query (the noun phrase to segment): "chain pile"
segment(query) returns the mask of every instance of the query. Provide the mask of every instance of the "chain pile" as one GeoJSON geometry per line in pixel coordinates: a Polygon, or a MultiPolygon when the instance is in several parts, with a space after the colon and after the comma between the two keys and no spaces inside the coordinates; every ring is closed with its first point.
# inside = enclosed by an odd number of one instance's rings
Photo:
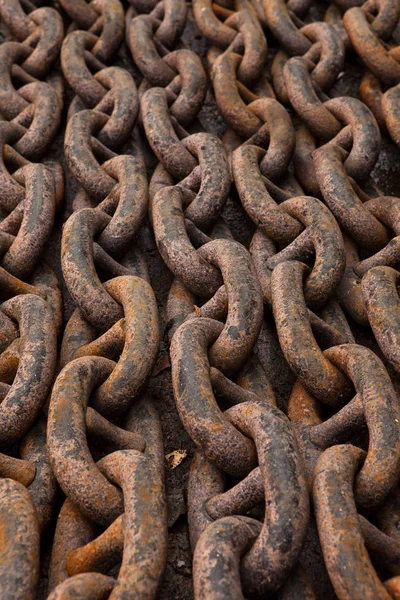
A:
{"type": "Polygon", "coordinates": [[[0,451],[0,599],[5,600],[151,600],[159,594],[167,557],[168,533],[163,440],[160,417],[148,387],[161,346],[158,299],[152,289],[141,232],[150,227],[161,258],[173,277],[165,311],[173,394],[182,425],[197,448],[191,464],[187,489],[187,513],[193,561],[193,587],[195,600],[261,599],[308,600],[331,597],[341,600],[400,600],[400,405],[398,396],[400,357],[400,198],[383,195],[370,175],[381,154],[381,136],[400,145],[400,0],[218,0],[91,0],[0,0],[0,451]],[[271,377],[260,345],[265,334],[278,342],[268,350],[281,353],[295,379],[287,405],[275,399],[277,372],[271,377]],[[249,248],[235,239],[228,205],[240,205],[251,220],[252,236],[249,248]],[[338,96],[338,83],[345,71],[363,72],[358,96],[338,96]],[[204,60],[192,50],[186,33],[196,27],[208,44],[204,60]],[[204,113],[214,103],[227,129],[220,138],[204,113]],[[59,251],[63,281],[44,260],[50,243],[59,251]],[[78,186],[71,208],[65,204],[64,176],[78,186]],[[63,139],[63,160],[54,159],[55,138],[63,139]],[[75,309],[65,323],[65,298],[71,298],[75,309]],[[61,245],[56,242],[62,221],[61,245]]]}

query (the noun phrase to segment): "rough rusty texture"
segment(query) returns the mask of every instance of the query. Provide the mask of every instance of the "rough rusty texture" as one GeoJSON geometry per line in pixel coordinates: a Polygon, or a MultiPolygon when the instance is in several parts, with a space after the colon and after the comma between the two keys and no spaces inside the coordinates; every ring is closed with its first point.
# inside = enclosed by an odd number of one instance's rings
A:
{"type": "Polygon", "coordinates": [[[58,517],[49,567],[47,586],[49,593],[68,578],[67,563],[67,558],[70,552],[90,542],[96,536],[96,528],[93,522],[83,516],[79,509],[66,498],[62,506],[58,517]]]}
{"type": "Polygon", "coordinates": [[[228,410],[229,420],[247,435],[254,440],[265,492],[269,499],[265,504],[265,516],[261,532],[256,541],[246,554],[242,563],[242,579],[244,590],[248,590],[250,595],[258,595],[270,593],[279,589],[296,563],[305,538],[309,514],[309,502],[303,465],[298,453],[294,435],[287,418],[278,408],[258,403],[244,403],[228,410]]]}
{"type": "Polygon", "coordinates": [[[110,596],[110,600],[124,600],[128,595],[133,599],[151,600],[157,593],[164,570],[167,547],[167,509],[163,483],[156,464],[149,458],[140,453],[133,451],[120,451],[107,456],[98,463],[99,468],[112,481],[121,487],[124,496],[123,547],[122,561],[115,587],[110,596]]]}
{"type": "Polygon", "coordinates": [[[336,366],[348,375],[363,402],[364,412],[369,434],[368,453],[355,481],[354,493],[358,505],[370,509],[376,508],[394,487],[397,481],[400,459],[400,411],[396,393],[388,373],[380,359],[370,350],[356,344],[330,348],[323,353],[336,366]]]}
{"type": "Polygon", "coordinates": [[[49,458],[47,452],[47,437],[46,428],[47,424],[44,418],[40,418],[27,434],[23,438],[20,445],[20,454],[23,459],[31,461],[35,468],[35,478],[26,486],[29,492],[36,510],[40,533],[42,534],[47,532],[52,524],[56,513],[58,487],[56,479],[50,466],[49,458]]]}
{"type": "Polygon", "coordinates": [[[23,460],[4,454],[0,454],[0,476],[3,478],[10,478],[18,482],[27,487],[35,479],[36,471],[35,465],[30,460],[23,460]]]}
{"type": "MultiPolygon", "coordinates": [[[[150,373],[159,350],[159,335],[158,314],[155,296],[151,286],[141,278],[135,277],[121,277],[114,279],[105,286],[109,294],[123,307],[124,313],[123,336],[123,347],[119,353],[119,359],[115,368],[109,378],[96,391],[91,405],[104,416],[112,419],[126,412],[140,389],[142,389],[150,373]]],[[[102,351],[100,342],[99,347],[88,351],[83,348],[78,350],[77,356],[84,356],[90,354],[112,358],[107,351],[102,351]]]]}
{"type": "MultiPolygon", "coordinates": [[[[123,35],[123,26],[120,26],[124,16],[117,1],[88,4],[84,1],[61,0],[61,4],[79,28],[92,28],[93,33],[73,31],[69,35],[62,58],[64,73],[73,90],[84,99],[85,104],[71,99],[71,90],[67,89],[66,108],[70,105],[70,115],[91,107],[108,116],[94,136],[87,130],[83,139],[71,139],[75,147],[75,174],[85,191],[80,190],[73,208],[84,207],[92,210],[95,198],[101,203],[94,210],[102,210],[111,218],[93,241],[93,266],[98,270],[100,263],[103,268],[116,268],[95,245],[100,241],[111,257],[120,260],[126,251],[125,244],[130,235],[135,235],[149,267],[150,279],[160,314],[159,324],[154,323],[154,330],[159,327],[160,351],[152,375],[147,371],[147,389],[154,395],[156,407],[161,416],[165,445],[164,451],[156,424],[150,434],[137,427],[137,414],[130,412],[130,419],[120,426],[127,426],[128,421],[132,429],[128,432],[111,423],[108,426],[101,415],[88,408],[85,420],[80,417],[80,427],[88,433],[92,451],[100,459],[104,448],[107,451],[134,448],[151,453],[163,464],[165,455],[176,450],[185,450],[189,454],[177,468],[166,467],[167,496],[169,509],[169,539],[167,566],[159,597],[165,600],[173,599],[188,600],[194,596],[191,582],[191,553],[189,548],[186,514],[187,513],[186,487],[187,487],[188,469],[195,446],[179,422],[171,388],[171,374],[167,358],[168,338],[178,324],[191,314],[198,299],[186,290],[176,295],[174,311],[167,310],[168,290],[174,278],[161,259],[147,217],[144,215],[147,190],[142,187],[135,191],[137,206],[130,206],[123,201],[128,200],[125,178],[132,168],[136,180],[145,176],[140,158],[137,163],[119,168],[119,159],[113,153],[126,141],[117,136],[118,122],[128,131],[135,120],[138,102],[132,80],[140,81],[137,66],[133,64],[125,47],[116,52],[123,35]],[[100,188],[80,175],[82,165],[93,159],[91,164],[99,176],[99,165],[104,163],[101,177],[114,189],[100,188]],[[94,71],[101,69],[94,77],[87,78],[88,68],[84,58],[90,49],[94,57],[90,65],[94,71]],[[123,90],[133,110],[121,113],[123,90]],[[122,212],[112,226],[114,210],[122,212]],[[100,85],[85,87],[89,78],[100,85]],[[106,449],[103,437],[108,436],[111,445],[106,449]],[[134,214],[135,230],[128,228],[134,214]],[[119,67],[103,68],[106,64],[117,64],[119,67]],[[124,211],[127,210],[131,216],[125,220],[124,211]],[[115,183],[120,182],[115,194],[115,183]]],[[[235,78],[240,73],[240,80],[250,86],[258,68],[266,61],[266,48],[262,47],[264,36],[258,22],[248,18],[248,12],[239,9],[243,6],[242,2],[235,2],[235,12],[224,2],[224,6],[196,0],[192,5],[199,23],[211,42],[219,45],[218,51],[208,54],[209,64],[213,62],[216,74],[214,78],[214,91],[222,86],[222,94],[231,91],[224,83],[233,88],[233,101],[238,101],[241,109],[247,109],[240,120],[239,130],[232,134],[233,146],[244,141],[239,136],[251,130],[241,130],[241,123],[257,123],[256,132],[250,144],[244,145],[235,152],[247,161],[235,177],[241,202],[233,189],[227,200],[226,184],[220,185],[220,207],[225,203],[222,213],[236,239],[248,247],[254,233],[254,223],[262,227],[277,243],[292,244],[297,235],[300,239],[288,252],[293,252],[294,260],[304,260],[311,267],[313,251],[328,242],[316,232],[316,244],[313,247],[310,236],[300,236],[304,226],[309,227],[298,214],[282,210],[286,201],[293,196],[304,196],[304,192],[321,199],[328,205],[333,195],[330,189],[322,192],[314,169],[304,169],[299,165],[301,159],[313,167],[312,154],[322,140],[303,137],[303,148],[299,146],[299,122],[294,118],[297,130],[294,170],[303,190],[292,187],[288,193],[289,181],[282,181],[280,167],[283,175],[290,158],[282,152],[286,148],[294,147],[292,127],[273,129],[257,104],[263,102],[265,107],[276,102],[271,96],[261,101],[250,95],[254,93],[240,84],[235,85],[235,78]],[[255,53],[262,56],[262,61],[252,59],[250,51],[248,57],[251,60],[246,73],[246,61],[234,58],[242,53],[251,35],[258,44],[255,53]],[[257,196],[254,184],[251,197],[243,196],[247,190],[241,191],[240,184],[249,174],[250,167],[259,183],[262,196],[257,196]],[[269,143],[269,150],[253,152],[253,143],[269,143]],[[257,204],[244,204],[259,201],[262,209],[268,206],[268,215],[253,211],[257,204]],[[280,135],[287,143],[284,148],[274,145],[280,135]],[[273,158],[271,148],[274,148],[274,156],[280,156],[277,165],[271,164],[273,158]],[[222,44],[217,41],[223,39],[223,32],[229,37],[222,44]],[[217,77],[226,69],[225,80],[217,77]],[[231,54],[224,52],[232,43],[231,54]],[[276,212],[276,221],[268,220],[276,212]],[[219,32],[213,30],[217,22],[219,32]]],[[[310,98],[317,110],[322,103],[329,109],[331,122],[348,125],[355,131],[354,122],[341,111],[335,96],[357,95],[363,69],[354,56],[347,53],[347,62],[343,64],[343,47],[349,48],[349,38],[363,62],[383,80],[385,74],[385,64],[377,62],[383,60],[391,63],[392,69],[398,70],[398,63],[377,36],[387,39],[398,19],[398,10],[382,14],[379,6],[374,14],[354,8],[347,11],[343,26],[340,12],[336,5],[330,4],[325,21],[336,23],[335,27],[341,32],[341,43],[323,23],[300,26],[299,19],[305,15],[306,22],[309,15],[311,19],[322,19],[326,6],[315,3],[307,16],[308,2],[291,1],[287,3],[290,13],[281,0],[264,2],[266,11],[263,13],[262,3],[257,0],[251,1],[263,26],[268,22],[269,29],[274,32],[275,40],[268,34],[268,43],[276,47],[276,39],[280,47],[283,47],[288,54],[279,51],[272,63],[276,67],[273,83],[280,102],[285,95],[289,100],[291,67],[296,65],[296,61],[302,60],[300,74],[307,91],[310,92],[310,81],[335,99],[327,101],[319,91],[310,98]],[[305,54],[305,59],[293,59],[294,62],[287,66],[289,55],[305,54]],[[277,76],[280,76],[281,90],[278,91],[277,76]],[[335,9],[339,13],[339,19],[334,20],[335,9]],[[368,43],[372,43],[373,50],[368,53],[368,43]],[[364,36],[360,45],[356,36],[364,36]],[[293,40],[288,46],[288,37],[293,40]]],[[[162,14],[155,3],[140,0],[136,4],[149,14],[136,16],[132,8],[128,10],[127,35],[128,43],[141,70],[146,73],[151,86],[159,85],[163,77],[167,83],[161,118],[168,118],[175,128],[178,120],[179,144],[192,157],[192,165],[202,162],[192,147],[189,152],[185,143],[179,141],[184,134],[183,127],[188,127],[202,101],[205,85],[194,91],[190,73],[186,74],[176,55],[184,49],[163,56],[161,61],[158,56],[160,46],[164,53],[175,47],[184,27],[182,38],[187,47],[193,47],[204,59],[209,45],[194,23],[191,8],[185,25],[187,7],[171,1],[166,16],[162,14]],[[186,102],[193,103],[179,112],[179,106],[173,107],[177,97],[184,99],[175,80],[176,71],[187,77],[183,86],[188,85],[186,102]],[[142,52],[140,57],[135,52],[142,52]]],[[[381,355],[398,391],[398,378],[390,363],[396,368],[395,345],[390,337],[396,325],[395,313],[389,323],[381,323],[381,316],[386,316],[385,310],[397,302],[397,290],[394,284],[383,311],[378,307],[375,310],[375,321],[371,324],[382,351],[383,356],[374,342],[370,330],[366,330],[374,299],[379,300],[379,284],[368,287],[361,278],[371,265],[396,266],[396,238],[392,238],[392,231],[397,235],[396,229],[380,207],[374,205],[375,200],[365,200],[355,182],[348,180],[339,182],[339,199],[343,189],[359,210],[363,222],[356,216],[352,223],[340,212],[341,207],[330,207],[337,219],[353,236],[357,226],[362,230],[365,217],[372,228],[370,236],[364,229],[362,249],[359,258],[346,247],[345,280],[342,280],[338,293],[343,306],[353,319],[350,323],[357,342],[362,343],[381,355]],[[377,229],[380,242],[376,242],[377,229]]],[[[362,408],[361,392],[349,404],[334,415],[330,409],[321,408],[319,401],[297,381],[289,402],[289,413],[303,457],[306,457],[306,471],[309,476],[309,464],[314,464],[326,445],[350,440],[368,449],[368,443],[358,436],[360,429],[368,422],[362,408]]],[[[56,584],[62,584],[49,598],[109,598],[114,581],[98,574],[83,574],[62,583],[67,576],[67,557],[72,555],[87,544],[98,544],[102,536],[98,537],[100,531],[76,513],[68,500],[63,504],[56,531],[56,551],[52,557],[51,590],[56,584]]],[[[254,480],[255,497],[249,499],[249,506],[242,505],[241,486],[246,484],[228,479],[224,486],[222,475],[214,465],[205,465],[203,456],[198,453],[195,462],[192,464],[191,484],[188,491],[192,510],[198,503],[197,515],[194,517],[199,531],[191,537],[198,538],[205,524],[212,521],[202,503],[214,494],[214,502],[222,498],[221,516],[226,508],[224,502],[229,504],[233,495],[236,506],[255,511],[258,519],[260,515],[258,501],[263,498],[262,481],[259,470],[251,471],[249,482],[254,480]],[[227,483],[230,491],[223,494],[227,483]]],[[[66,345],[63,366],[74,357],[81,346],[89,348],[89,354],[117,358],[123,347],[124,324],[120,302],[104,282],[108,277],[101,276],[97,290],[110,303],[115,299],[114,314],[111,317],[107,309],[103,310],[100,320],[108,318],[113,327],[109,336],[96,316],[96,327],[82,321],[74,339],[73,326],[83,317],[78,311],[68,330],[71,343],[66,345]],[[104,296],[104,289],[110,296],[104,296]]],[[[360,529],[372,561],[392,598],[400,597],[400,588],[397,578],[388,579],[396,574],[396,552],[399,552],[393,540],[400,511],[396,508],[396,488],[390,497],[390,502],[380,511],[379,526],[393,537],[386,540],[374,530],[371,522],[358,525],[355,519],[352,532],[360,529]],[[380,565],[373,553],[385,558],[385,548],[388,556],[385,565],[380,565]],[[388,515],[388,524],[383,524],[385,514],[388,515]]],[[[326,573],[317,569],[321,565],[321,550],[311,520],[300,562],[303,569],[296,566],[278,596],[282,600],[323,598],[325,600],[335,597],[326,580],[326,573]]],[[[256,348],[270,381],[279,407],[285,411],[295,378],[287,366],[268,306],[256,348]]],[[[198,259],[193,250],[213,238],[212,228],[208,225],[209,211],[216,205],[195,212],[196,201],[189,204],[194,197],[198,198],[199,168],[195,167],[193,174],[183,174],[186,177],[175,186],[179,190],[180,202],[174,207],[182,223],[182,231],[187,230],[192,247],[186,247],[190,257],[187,264],[196,272],[197,267],[190,263],[198,259]],[[190,232],[187,218],[192,219],[192,223],[204,216],[203,223],[206,233],[200,230],[190,232]]],[[[52,487],[43,453],[43,431],[34,435],[34,429],[22,441],[19,454],[32,462],[28,466],[28,476],[23,484],[28,485],[34,475],[34,464],[43,484],[40,484],[41,493],[33,503],[36,505],[41,529],[52,511],[52,487]]],[[[13,94],[14,102],[7,99],[0,112],[17,111],[32,102],[37,119],[53,108],[53,115],[62,114],[57,104],[57,92],[47,92],[47,99],[40,83],[30,83],[17,89],[7,91],[13,94]]],[[[19,50],[18,63],[36,77],[56,58],[63,39],[62,20],[54,9],[52,21],[55,34],[51,44],[40,39],[36,50],[29,53],[19,50]]],[[[6,300],[16,293],[35,294],[44,298],[57,298],[55,286],[49,283],[49,274],[33,272],[32,277],[26,282],[12,277],[0,269],[2,300],[6,300]]],[[[396,87],[387,90],[381,83],[375,81],[375,106],[365,101],[362,88],[359,93],[370,108],[382,128],[387,127],[393,140],[399,143],[399,135],[396,132],[396,87]]],[[[386,137],[375,169],[372,174],[386,194],[398,194],[398,150],[386,137]]],[[[227,408],[229,401],[254,401],[254,388],[239,387],[220,373],[210,368],[210,387],[207,391],[214,395],[223,408],[227,408]]],[[[15,1],[0,0],[2,21],[9,26],[15,38],[23,40],[30,34],[33,19],[37,23],[44,18],[40,8],[31,13],[29,20],[15,1]]],[[[330,346],[349,341],[344,333],[320,318],[321,313],[314,314],[307,305],[302,316],[310,323],[318,354],[330,346]]],[[[0,203],[2,208],[9,203],[7,211],[15,209],[17,203],[25,198],[22,177],[11,177],[4,165],[0,164],[0,203]]],[[[223,321],[229,307],[226,290],[216,268],[210,289],[218,290],[214,301],[200,308],[202,317],[211,317],[223,321]]],[[[29,159],[29,136],[22,135],[26,120],[19,130],[17,122],[13,133],[5,142],[8,123],[0,123],[0,148],[3,155],[10,157],[10,148],[19,148],[29,159]]],[[[43,242],[47,259],[60,275],[59,246],[60,246],[61,217],[58,216],[51,240],[47,241],[47,232],[32,238],[37,247],[43,242]]],[[[221,137],[225,126],[215,101],[209,91],[198,116],[207,124],[209,131],[221,137]]],[[[266,281],[260,281],[265,302],[271,307],[270,273],[266,271],[265,264],[278,265],[281,247],[275,247],[265,256],[264,274],[266,281]]],[[[46,598],[48,556],[46,547],[51,540],[51,533],[44,536],[39,598],[46,598]]],[[[1,334],[5,336],[5,347],[18,335],[15,319],[1,316],[1,334]]],[[[67,167],[65,213],[70,214],[77,185],[67,167]]],[[[382,394],[374,392],[372,404],[380,402],[389,413],[394,401],[392,388],[389,394],[381,379],[382,394]]],[[[356,167],[364,167],[368,175],[376,151],[376,138],[364,138],[371,141],[370,154],[365,161],[358,160],[356,167]]],[[[63,282],[64,320],[67,321],[75,307],[63,282]]],[[[349,142],[349,126],[336,137],[351,156],[353,149],[349,142]]],[[[0,239],[2,257],[11,246],[12,239],[7,234],[16,235],[9,228],[0,239]]],[[[129,139],[129,149],[138,144],[143,149],[147,143],[140,128],[135,128],[133,145],[129,139]]],[[[115,523],[118,550],[113,563],[120,559],[122,518],[120,516],[115,523]]],[[[375,411],[373,428],[379,446],[383,418],[379,419],[379,411],[375,411]]],[[[61,147],[64,131],[48,153],[53,158],[58,155],[64,161],[61,147]]],[[[46,149],[55,132],[48,130],[47,137],[42,134],[39,147],[35,151],[39,157],[42,148],[46,149]]],[[[308,281],[312,279],[312,271],[305,271],[299,303],[303,306],[308,281]]],[[[149,177],[156,163],[150,152],[144,152],[149,177]]],[[[156,94],[151,87],[146,91],[146,85],[138,93],[148,98],[149,104],[156,94]]],[[[342,248],[337,247],[339,257],[333,277],[343,268],[342,248]]],[[[146,412],[146,402],[142,402],[140,384],[135,392],[138,404],[146,412]]],[[[221,112],[233,128],[237,123],[225,108],[221,112]]],[[[8,222],[12,228],[23,212],[19,208],[8,222]]],[[[368,387],[368,372],[358,374],[362,381],[357,382],[368,387]]],[[[0,59],[1,68],[7,73],[11,70],[11,63],[0,59]]],[[[195,289],[199,296],[207,296],[202,281],[195,289]]],[[[137,273],[120,272],[127,266],[120,264],[118,275],[131,276],[137,273]]],[[[352,163],[344,152],[340,160],[344,166],[352,163]]],[[[375,596],[388,597],[382,584],[375,596]]],[[[398,79],[391,74],[387,82],[390,86],[398,83],[398,79]]],[[[60,311],[55,307],[61,304],[57,300],[52,300],[60,325],[60,311]]],[[[347,371],[339,365],[340,359],[329,358],[341,371],[347,371]]],[[[222,166],[211,163],[211,176],[222,166]]],[[[211,187],[208,196],[203,194],[206,203],[216,190],[211,187]]],[[[260,240],[259,229],[252,241],[252,247],[260,240]]],[[[389,416],[394,434],[396,414],[389,416]]],[[[8,383],[1,384],[0,394],[6,394],[8,383]]],[[[382,450],[395,453],[396,443],[382,450]]],[[[111,574],[118,576],[118,566],[111,565],[111,574]]],[[[179,165],[179,160],[171,155],[165,159],[179,165]]],[[[99,310],[96,301],[86,313],[92,315],[91,310],[99,310]]],[[[354,598],[358,592],[363,597],[373,593],[368,590],[363,594],[356,588],[354,598]]],[[[294,111],[301,115],[301,107],[293,102],[294,111]]],[[[386,467],[378,473],[382,478],[388,475],[386,467]]],[[[267,58],[273,59],[275,48],[271,48],[267,58]]],[[[86,258],[91,259],[91,252],[85,246],[86,258]]],[[[165,204],[171,199],[171,193],[165,195],[165,204]]],[[[8,373],[12,372],[15,366],[6,367],[8,373]]],[[[81,308],[82,299],[74,298],[81,308]]],[[[31,486],[39,483],[40,479],[34,479],[31,486]]],[[[352,479],[348,486],[351,497],[352,479]]],[[[22,268],[30,268],[23,260],[22,268]]],[[[209,509],[214,504],[211,500],[207,505],[209,509]]],[[[26,162],[16,166],[26,167],[26,162]]],[[[60,508],[61,496],[56,507],[60,508]]],[[[202,261],[202,267],[210,267],[202,261]]],[[[350,399],[355,392],[347,394],[350,399]]],[[[16,458],[7,456],[11,462],[16,458]]],[[[331,529],[336,534],[336,525],[331,529]]],[[[339,3],[347,8],[346,2],[339,3]]],[[[299,70],[293,74],[299,77],[299,70]]],[[[167,185],[174,185],[173,179],[167,185]]]]}
{"type": "MultiPolygon", "coordinates": [[[[1,432],[0,443],[2,447],[9,447],[29,431],[37,418],[47,399],[55,372],[56,364],[56,332],[49,305],[41,298],[35,295],[23,294],[7,301],[2,305],[2,309],[6,315],[18,323],[20,338],[19,354],[15,376],[10,377],[12,384],[1,404],[0,411],[1,432]]],[[[9,365],[2,365],[6,381],[9,365]]]]}
{"type": "Polygon", "coordinates": [[[123,512],[123,501],[120,490],[110,483],[99,470],[94,461],[89,449],[85,433],[85,413],[91,391],[105,380],[110,374],[115,366],[115,362],[99,357],[84,357],[70,362],[61,372],[53,389],[50,405],[48,424],[48,448],[50,463],[54,473],[63,491],[80,509],[87,516],[96,522],[108,525],[123,512]]]}
{"type": "Polygon", "coordinates": [[[171,347],[172,378],[176,403],[182,422],[194,441],[200,446],[208,458],[221,468],[232,474],[239,476],[246,474],[255,464],[255,451],[252,442],[227,421],[216,402],[208,372],[210,365],[207,355],[208,348],[216,339],[223,329],[223,326],[210,319],[195,319],[183,324],[174,336],[171,347]]]}
{"type": "Polygon", "coordinates": [[[124,515],[121,515],[100,535],[92,541],[85,545],[70,552],[67,558],[67,570],[69,575],[73,576],[81,573],[98,572],[108,573],[113,567],[121,562],[124,548],[124,515]]]}
{"type": "Polygon", "coordinates": [[[376,339],[383,353],[389,362],[398,370],[400,365],[399,358],[399,347],[396,341],[400,339],[400,332],[398,322],[398,313],[400,309],[400,300],[398,294],[397,287],[399,279],[399,272],[390,267],[381,266],[377,266],[368,271],[362,281],[362,287],[368,318],[376,339]]]}
{"type": "Polygon", "coordinates": [[[35,600],[39,579],[39,527],[34,506],[30,494],[22,484],[10,479],[5,478],[0,480],[0,508],[1,552],[0,571],[2,586],[2,594],[6,600],[13,598],[17,600],[35,600]]]}
{"type": "Polygon", "coordinates": [[[255,541],[260,533],[261,525],[258,521],[244,517],[237,516],[222,518],[209,525],[200,538],[196,546],[193,559],[194,593],[195,598],[207,598],[211,600],[218,600],[228,597],[244,600],[240,575],[240,560],[247,550],[255,541]]]}
{"type": "Polygon", "coordinates": [[[363,459],[363,451],[351,446],[339,445],[334,447],[327,449],[318,461],[314,473],[313,496],[318,527],[321,543],[326,565],[339,598],[369,599],[378,598],[385,600],[390,598],[383,585],[379,580],[370,560],[361,531],[352,490],[354,476],[356,471],[363,459]]]}
{"type": "MultiPolygon", "coordinates": [[[[167,565],[160,596],[163,600],[174,598],[181,600],[189,600],[193,599],[191,557],[186,520],[187,502],[185,493],[191,456],[194,451],[194,445],[183,428],[177,414],[171,388],[170,369],[158,371],[149,381],[149,388],[154,395],[161,418],[164,434],[165,454],[184,447],[188,452],[188,457],[174,470],[166,469],[166,478],[170,526],[167,565]]],[[[166,325],[168,320],[166,312],[166,306],[169,288],[173,279],[157,251],[156,244],[146,219],[139,237],[149,266],[151,284],[155,292],[160,313],[160,324],[161,346],[157,364],[161,367],[167,353],[166,325]]],[[[272,325],[263,330],[258,345],[260,356],[272,377],[271,381],[279,402],[286,406],[290,392],[293,379],[282,356],[272,325]]],[[[398,152],[394,145],[386,142],[373,174],[386,193],[399,193],[398,176],[398,152]]],[[[228,200],[223,213],[235,235],[235,239],[248,244],[251,238],[253,227],[237,198],[233,197],[228,200]]],[[[215,104],[209,96],[200,114],[210,122],[213,132],[220,134],[224,129],[215,104]]],[[[205,43],[203,38],[190,18],[183,38],[195,47],[196,51],[205,52],[205,43]]],[[[354,94],[355,87],[351,76],[357,77],[358,67],[353,64],[345,77],[338,82],[337,87],[344,94],[349,90],[354,94]]],[[[317,598],[332,598],[332,593],[324,582],[323,576],[313,579],[313,587],[317,598]]],[[[70,175],[66,180],[69,202],[72,203],[75,187],[70,175]]],[[[57,256],[50,249],[47,253],[50,263],[57,268],[59,263],[57,256]]],[[[64,287],[64,298],[66,302],[66,313],[68,317],[72,312],[72,304],[64,287]]],[[[126,57],[121,53],[124,67],[128,66],[135,76],[134,68],[126,57]]],[[[204,491],[204,486],[197,477],[198,489],[193,495],[198,498],[200,493],[204,491]]],[[[364,342],[369,339],[364,331],[356,330],[364,342]]],[[[148,154],[146,158],[148,166],[155,165],[148,154]]],[[[310,558],[314,556],[311,546],[306,549],[310,558]]],[[[57,238],[57,232],[50,246],[54,248],[57,238]]],[[[85,545],[83,539],[77,546],[85,545]]],[[[204,497],[209,497],[207,491],[204,497]]]]}
{"type": "Polygon", "coordinates": [[[49,600],[89,600],[106,600],[110,597],[110,593],[113,589],[116,581],[111,577],[106,576],[94,573],[85,573],[68,579],[55,588],[49,596],[49,600]]]}
{"type": "Polygon", "coordinates": [[[304,298],[302,281],[308,267],[298,261],[287,261],[278,265],[272,273],[271,283],[273,311],[280,343],[286,359],[295,373],[312,393],[323,402],[337,407],[342,405],[351,395],[352,387],[345,375],[341,372],[324,356],[315,339],[309,322],[304,298]]]}

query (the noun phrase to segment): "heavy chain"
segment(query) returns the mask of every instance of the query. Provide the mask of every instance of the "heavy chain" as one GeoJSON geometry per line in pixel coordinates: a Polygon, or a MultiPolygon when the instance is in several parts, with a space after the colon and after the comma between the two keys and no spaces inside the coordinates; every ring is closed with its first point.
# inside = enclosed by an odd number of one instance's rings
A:
{"type": "Polygon", "coordinates": [[[382,193],[372,175],[383,143],[400,145],[400,0],[334,0],[327,5],[316,0],[59,0],[0,0],[0,531],[0,598],[7,600],[112,600],[170,598],[163,585],[168,543],[167,486],[159,399],[151,394],[151,380],[165,368],[181,423],[195,447],[187,483],[187,517],[192,554],[193,595],[196,600],[237,600],[244,598],[371,600],[400,599],[400,405],[397,393],[400,369],[400,198],[382,193]],[[160,312],[159,284],[149,269],[149,242],[153,240],[172,286],[160,312]],[[341,77],[358,74],[358,94],[342,95],[341,77]],[[279,381],[286,376],[290,391],[285,400],[279,381]],[[160,351],[170,353],[156,369],[160,351]]]}

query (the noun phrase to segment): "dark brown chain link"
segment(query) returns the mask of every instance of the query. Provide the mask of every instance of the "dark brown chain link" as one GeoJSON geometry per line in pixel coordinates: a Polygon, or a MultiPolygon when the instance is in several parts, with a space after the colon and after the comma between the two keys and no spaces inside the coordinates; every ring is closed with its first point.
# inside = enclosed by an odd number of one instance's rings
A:
{"type": "Polygon", "coordinates": [[[373,171],[390,140],[400,147],[400,0],[234,0],[59,0],[0,0],[0,532],[0,598],[7,600],[150,600],[159,596],[167,563],[170,477],[166,479],[160,402],[152,382],[160,372],[172,391],[180,422],[195,447],[187,483],[187,518],[192,555],[193,594],[196,600],[271,598],[279,600],[369,600],[400,599],[400,406],[397,392],[400,369],[400,199],[379,190],[373,171]],[[343,95],[342,76],[355,76],[359,93],[343,95]],[[150,258],[164,265],[165,283],[148,271],[150,258]],[[166,303],[158,289],[172,282],[166,303]],[[284,378],[291,393],[281,399],[284,378]],[[58,276],[48,263],[59,264],[58,276]]]}

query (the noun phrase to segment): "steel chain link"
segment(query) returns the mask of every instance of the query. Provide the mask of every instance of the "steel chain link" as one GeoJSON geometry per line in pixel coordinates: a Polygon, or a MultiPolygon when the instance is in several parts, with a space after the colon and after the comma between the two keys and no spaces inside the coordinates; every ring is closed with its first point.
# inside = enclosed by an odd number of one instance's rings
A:
{"type": "Polygon", "coordinates": [[[149,383],[164,342],[159,330],[167,333],[173,394],[180,421],[195,447],[187,484],[187,517],[193,561],[193,593],[196,600],[259,598],[310,600],[323,598],[316,563],[338,600],[399,599],[400,591],[400,406],[397,392],[400,369],[400,198],[382,193],[371,174],[389,137],[400,147],[400,0],[333,0],[327,5],[314,0],[63,0],[0,0],[0,531],[0,598],[7,600],[155,599],[160,593],[167,560],[168,524],[162,421],[149,383]],[[158,288],[148,270],[144,232],[151,235],[172,282],[165,309],[166,325],[160,324],[158,288]],[[281,400],[271,359],[262,354],[262,338],[270,334],[294,383],[286,405],[281,400]],[[341,94],[340,78],[353,70],[362,74],[358,97],[341,94]],[[249,217],[250,236],[246,244],[228,210],[233,204],[249,217]],[[226,126],[223,135],[206,116],[211,102],[226,126]],[[59,254],[62,280],[46,262],[59,254]],[[191,38],[195,29],[206,49],[201,56],[191,38]],[[68,204],[63,175],[77,192],[68,204]],[[44,544],[50,544],[49,567],[40,555],[44,544]]]}

